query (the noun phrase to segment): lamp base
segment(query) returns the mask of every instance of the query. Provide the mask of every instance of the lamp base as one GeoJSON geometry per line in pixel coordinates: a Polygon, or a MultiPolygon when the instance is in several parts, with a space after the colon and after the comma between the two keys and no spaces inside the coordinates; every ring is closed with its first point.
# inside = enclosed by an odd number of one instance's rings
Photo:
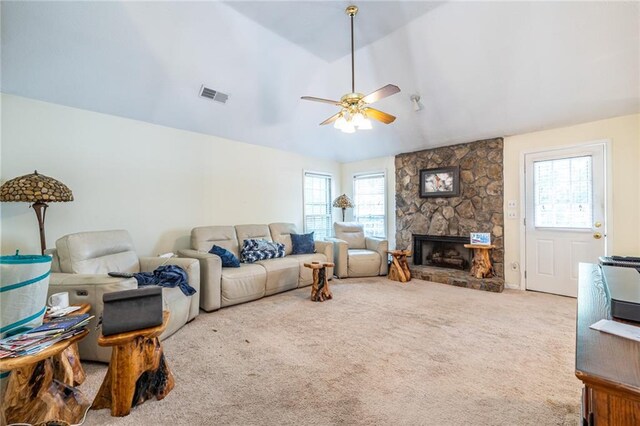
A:
{"type": "Polygon", "coordinates": [[[48,206],[46,203],[38,201],[31,206],[34,210],[38,221],[40,238],[41,251],[43,255],[46,248],[46,244],[44,226],[45,217],[48,206]]]}

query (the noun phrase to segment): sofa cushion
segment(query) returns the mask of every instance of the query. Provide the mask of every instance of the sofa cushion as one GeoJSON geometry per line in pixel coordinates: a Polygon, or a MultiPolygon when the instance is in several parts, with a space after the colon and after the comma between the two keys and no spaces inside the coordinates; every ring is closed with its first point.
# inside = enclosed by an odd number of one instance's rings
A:
{"type": "Polygon", "coordinates": [[[311,254],[315,252],[314,232],[306,234],[291,234],[292,248],[292,254],[311,254]]]}
{"type": "Polygon", "coordinates": [[[358,223],[338,222],[333,224],[336,238],[346,241],[350,249],[366,249],[365,237],[363,225],[358,223]]]}
{"type": "Polygon", "coordinates": [[[203,252],[208,252],[214,244],[227,250],[239,258],[239,246],[234,226],[207,226],[205,227],[201,227],[193,228],[191,232],[191,245],[192,249],[203,252]]]}
{"type": "Polygon", "coordinates": [[[363,249],[348,249],[348,277],[358,277],[375,276],[379,275],[381,258],[379,253],[375,251],[363,249]]]}
{"type": "Polygon", "coordinates": [[[241,252],[241,256],[242,262],[253,263],[259,260],[271,259],[276,258],[280,258],[285,256],[285,250],[283,244],[265,240],[263,239],[247,239],[243,241],[243,246],[241,252]]]}
{"type": "Polygon", "coordinates": [[[298,287],[299,271],[299,263],[296,259],[292,259],[287,257],[264,260],[261,260],[256,263],[264,267],[267,273],[267,277],[265,289],[265,295],[269,295],[296,288],[298,287]]]}
{"type": "Polygon", "coordinates": [[[268,241],[272,241],[272,237],[268,225],[235,225],[237,239],[241,245],[244,240],[251,239],[263,239],[268,241]]]}
{"type": "Polygon", "coordinates": [[[239,268],[222,268],[221,281],[221,305],[222,307],[258,299],[265,295],[265,287],[267,275],[265,268],[261,265],[257,264],[241,264],[239,268]]]}
{"type": "Polygon", "coordinates": [[[109,272],[123,272],[136,273],[140,271],[139,260],[129,233],[124,230],[114,230],[110,231],[98,231],[77,233],[64,236],[56,241],[56,248],[61,272],[83,274],[105,274],[109,272]]]}
{"type": "Polygon", "coordinates": [[[290,235],[297,233],[296,226],[291,223],[271,223],[269,227],[273,241],[281,243],[285,245],[285,254],[289,256],[292,252],[292,241],[290,235]]]}
{"type": "Polygon", "coordinates": [[[223,267],[240,267],[240,263],[238,258],[234,254],[227,250],[214,244],[209,253],[214,254],[220,257],[223,267]]]}

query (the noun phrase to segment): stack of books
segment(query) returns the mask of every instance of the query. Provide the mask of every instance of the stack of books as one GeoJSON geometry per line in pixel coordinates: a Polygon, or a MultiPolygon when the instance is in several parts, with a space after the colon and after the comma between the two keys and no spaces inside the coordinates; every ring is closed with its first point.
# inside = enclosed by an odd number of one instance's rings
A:
{"type": "Polygon", "coordinates": [[[88,323],[94,316],[86,314],[58,318],[54,318],[38,327],[32,329],[26,332],[8,337],[0,340],[0,358],[16,357],[36,354],[48,347],[58,342],[72,337],[84,331],[88,323]]]}

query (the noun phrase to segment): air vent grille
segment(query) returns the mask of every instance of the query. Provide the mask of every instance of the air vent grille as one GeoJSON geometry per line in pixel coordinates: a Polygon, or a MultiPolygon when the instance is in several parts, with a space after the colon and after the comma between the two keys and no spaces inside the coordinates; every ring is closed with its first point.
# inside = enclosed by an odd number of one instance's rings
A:
{"type": "Polygon", "coordinates": [[[202,85],[199,95],[201,97],[212,100],[217,102],[224,103],[228,100],[229,95],[215,90],[202,85]]]}

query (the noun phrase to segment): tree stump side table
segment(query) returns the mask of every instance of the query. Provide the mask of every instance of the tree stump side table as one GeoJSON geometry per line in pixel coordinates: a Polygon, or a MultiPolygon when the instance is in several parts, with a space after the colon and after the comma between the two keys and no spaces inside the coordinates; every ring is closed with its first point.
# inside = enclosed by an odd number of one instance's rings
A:
{"type": "Polygon", "coordinates": [[[113,350],[107,373],[92,405],[92,409],[110,408],[112,416],[122,417],[128,415],[132,408],[153,397],[161,401],[173,388],[175,383],[173,375],[167,365],[158,336],[164,331],[167,326],[170,314],[167,310],[163,312],[163,323],[159,326],[107,336],[100,335],[97,343],[102,346],[112,346],[113,350]]]}
{"type": "Polygon", "coordinates": [[[392,260],[391,266],[387,277],[391,280],[397,281],[405,283],[411,280],[411,273],[407,261],[407,257],[413,253],[409,250],[391,250],[386,252],[392,255],[392,260]]]}
{"type": "Polygon", "coordinates": [[[471,275],[478,279],[485,278],[490,278],[494,276],[494,271],[490,256],[490,250],[496,247],[493,245],[464,244],[464,248],[472,249],[474,252],[471,271],[471,275]]]}
{"type": "Polygon", "coordinates": [[[335,266],[334,263],[328,262],[313,262],[309,263],[304,263],[305,267],[312,269],[313,277],[313,281],[311,293],[311,300],[317,302],[322,302],[326,300],[332,299],[332,294],[330,290],[326,268],[335,266]]]}
{"type": "MultiPolygon", "coordinates": [[[[83,383],[86,378],[86,374],[81,364],[77,343],[75,341],[65,350],[53,356],[54,378],[70,386],[77,386],[83,383]]],[[[91,309],[91,304],[85,304],[80,305],[80,309],[64,316],[67,317],[89,313],[91,309]]],[[[45,315],[44,323],[48,321],[45,315]]]]}
{"type": "Polygon", "coordinates": [[[0,371],[11,371],[3,397],[0,409],[0,424],[24,423],[37,424],[53,420],[65,421],[71,424],[76,424],[81,422],[90,405],[86,397],[77,389],[55,380],[55,371],[53,358],[63,352],[71,345],[88,335],[88,329],[69,339],[58,342],[36,354],[21,357],[0,359],[0,371]]]}

